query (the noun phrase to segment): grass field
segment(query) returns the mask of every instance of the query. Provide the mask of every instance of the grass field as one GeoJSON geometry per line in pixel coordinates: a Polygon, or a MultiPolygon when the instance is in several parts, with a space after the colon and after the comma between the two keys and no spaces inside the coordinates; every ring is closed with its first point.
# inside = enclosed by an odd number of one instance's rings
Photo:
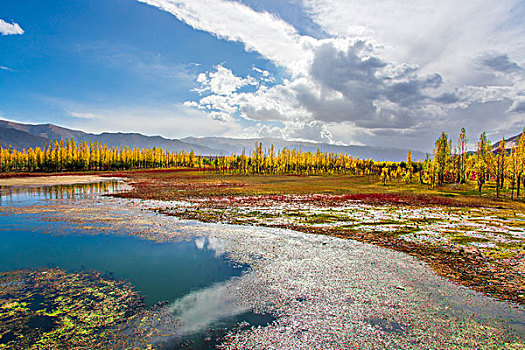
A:
{"type": "Polygon", "coordinates": [[[482,206],[497,207],[501,206],[525,211],[525,203],[510,199],[510,193],[504,191],[500,199],[495,197],[494,184],[489,183],[484,189],[482,196],[477,193],[474,183],[460,184],[448,184],[441,188],[429,189],[427,185],[418,183],[408,184],[401,181],[390,182],[385,185],[379,182],[377,178],[372,176],[298,176],[276,175],[243,176],[237,175],[223,175],[212,172],[194,171],[174,171],[114,173],[112,176],[122,175],[130,178],[135,183],[132,197],[143,198],[169,200],[200,197],[282,195],[330,194],[334,195],[367,194],[377,193],[394,195],[413,196],[419,196],[443,198],[443,202],[461,206],[482,206]]]}

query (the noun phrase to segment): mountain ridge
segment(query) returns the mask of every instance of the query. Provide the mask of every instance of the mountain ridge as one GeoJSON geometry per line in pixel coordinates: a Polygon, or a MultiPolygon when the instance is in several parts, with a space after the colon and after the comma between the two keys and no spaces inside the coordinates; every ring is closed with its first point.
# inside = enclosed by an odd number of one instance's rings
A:
{"type": "MultiPolygon", "coordinates": [[[[148,136],[134,132],[127,133],[123,132],[103,132],[99,134],[88,133],[83,131],[66,128],[49,123],[43,124],[27,124],[4,120],[0,120],[0,144],[4,147],[11,146],[16,149],[35,147],[43,147],[50,140],[61,140],[72,139],[76,141],[99,141],[106,144],[110,147],[117,146],[135,146],[143,148],[161,147],[166,150],[178,152],[183,151],[188,152],[192,150],[198,155],[207,156],[215,156],[235,154],[241,154],[244,149],[247,154],[252,152],[256,143],[262,142],[264,147],[269,147],[273,144],[276,151],[283,148],[294,149],[300,149],[304,152],[316,152],[318,149],[323,152],[344,153],[363,159],[373,159],[377,161],[400,161],[405,160],[408,149],[402,149],[383,147],[349,145],[349,146],[303,141],[290,141],[274,138],[246,138],[248,139],[225,137],[187,137],[180,139],[171,139],[160,136],[148,136]]],[[[413,150],[412,155],[414,160],[426,158],[426,153],[413,150]]]]}
{"type": "MultiPolygon", "coordinates": [[[[81,140],[86,141],[99,141],[108,145],[108,147],[119,146],[130,146],[147,147],[151,148],[155,146],[172,151],[179,151],[186,150],[189,152],[191,148],[197,153],[209,153],[216,150],[209,148],[196,145],[191,145],[176,139],[168,139],[161,136],[148,136],[138,133],[121,133],[123,132],[113,133],[105,132],[98,134],[88,133],[78,130],[69,129],[52,124],[27,124],[8,121],[0,120],[0,129],[4,130],[4,134],[6,133],[5,129],[11,129],[24,132],[34,136],[42,137],[48,140],[59,140],[74,139],[76,143],[81,140]]],[[[21,148],[15,143],[10,144],[15,148],[21,148]]],[[[1,144],[5,144],[4,140],[0,139],[1,144]]],[[[40,144],[35,146],[41,146],[40,144]]]]}

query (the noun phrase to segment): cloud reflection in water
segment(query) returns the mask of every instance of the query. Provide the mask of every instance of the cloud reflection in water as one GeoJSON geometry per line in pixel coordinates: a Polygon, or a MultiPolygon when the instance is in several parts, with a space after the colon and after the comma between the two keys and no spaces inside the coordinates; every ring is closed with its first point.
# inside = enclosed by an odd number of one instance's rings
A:
{"type": "Polygon", "coordinates": [[[210,327],[222,319],[229,318],[239,315],[248,311],[248,309],[237,304],[235,295],[232,292],[232,282],[237,279],[235,278],[228,281],[216,284],[208,288],[190,293],[169,305],[169,310],[181,323],[181,328],[177,330],[179,336],[195,333],[210,327]]]}
{"type": "Polygon", "coordinates": [[[219,257],[223,255],[225,252],[225,248],[224,241],[218,238],[209,236],[211,237],[201,237],[194,239],[196,247],[200,250],[205,250],[203,249],[211,250],[215,251],[215,257],[219,257]]]}

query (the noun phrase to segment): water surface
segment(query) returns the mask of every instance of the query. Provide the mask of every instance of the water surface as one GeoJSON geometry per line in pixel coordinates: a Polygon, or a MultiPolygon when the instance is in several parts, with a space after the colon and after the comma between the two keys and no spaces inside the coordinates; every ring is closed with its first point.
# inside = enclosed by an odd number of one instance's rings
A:
{"type": "MultiPolygon", "coordinates": [[[[183,345],[190,348],[211,348],[228,329],[243,321],[248,321],[250,325],[263,325],[273,321],[272,316],[258,315],[238,307],[226,289],[229,282],[247,272],[250,267],[233,262],[224,255],[221,240],[205,236],[190,238],[176,242],[158,242],[128,234],[121,228],[113,232],[95,233],[64,221],[49,221],[37,214],[21,214],[7,211],[0,214],[0,272],[23,269],[58,268],[73,272],[85,270],[94,270],[117,280],[127,280],[139,291],[148,306],[160,303],[168,304],[172,313],[184,322],[184,327],[180,330],[179,337],[165,344],[165,348],[176,348],[183,345]]],[[[66,201],[80,202],[87,197],[116,192],[122,188],[122,183],[115,181],[101,183],[33,188],[0,188],[0,205],[5,209],[45,205],[49,206],[66,201]]]]}

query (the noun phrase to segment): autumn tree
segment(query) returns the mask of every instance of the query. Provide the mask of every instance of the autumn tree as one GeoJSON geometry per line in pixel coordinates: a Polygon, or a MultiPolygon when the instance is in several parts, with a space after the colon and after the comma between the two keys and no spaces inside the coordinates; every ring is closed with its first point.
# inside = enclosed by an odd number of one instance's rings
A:
{"type": "Polygon", "coordinates": [[[506,154],[505,140],[503,136],[499,144],[498,148],[496,152],[495,163],[496,185],[496,194],[499,199],[500,189],[502,188],[504,179],[506,154]]]}
{"type": "Polygon", "coordinates": [[[509,179],[511,190],[511,199],[515,198],[514,197],[514,191],[517,185],[516,180],[517,182],[518,176],[518,168],[519,170],[521,160],[518,156],[518,147],[513,147],[508,157],[508,162],[507,160],[508,165],[507,170],[507,176],[509,179]]]}
{"type": "Polygon", "coordinates": [[[442,132],[441,136],[435,141],[434,157],[433,161],[434,165],[435,175],[439,186],[442,186],[445,180],[445,177],[449,166],[451,150],[451,143],[448,139],[448,134],[442,132]]]}
{"type": "Polygon", "coordinates": [[[516,147],[516,155],[517,159],[516,164],[516,187],[517,185],[516,193],[516,197],[519,198],[521,181],[523,177],[523,174],[525,170],[525,128],[524,128],[516,147]]]}
{"type": "Polygon", "coordinates": [[[482,188],[486,181],[490,175],[490,171],[493,163],[492,149],[490,141],[487,139],[485,131],[480,135],[480,139],[477,145],[477,149],[476,154],[474,161],[474,170],[476,174],[478,190],[479,194],[481,195],[482,188]]]}

